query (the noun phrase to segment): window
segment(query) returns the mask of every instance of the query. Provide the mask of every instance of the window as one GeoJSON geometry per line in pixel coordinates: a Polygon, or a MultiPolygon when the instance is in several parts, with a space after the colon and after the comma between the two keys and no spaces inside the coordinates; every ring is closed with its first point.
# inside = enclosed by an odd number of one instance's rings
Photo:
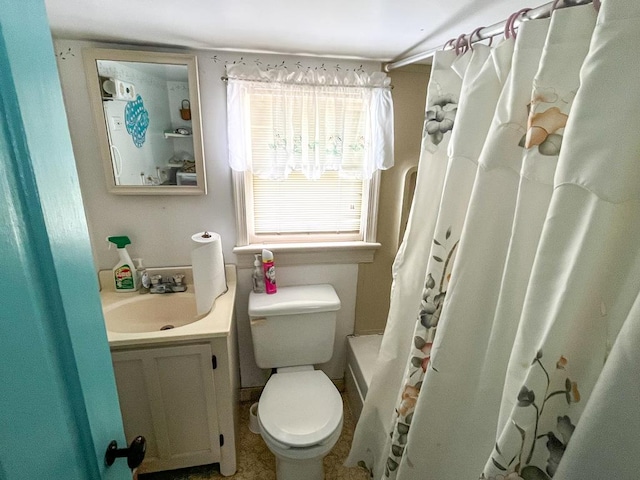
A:
{"type": "Polygon", "coordinates": [[[234,170],[238,224],[238,245],[258,244],[375,241],[375,217],[377,208],[378,170],[392,165],[392,117],[378,118],[380,100],[390,108],[390,93],[387,85],[354,86],[350,84],[331,85],[321,84],[314,77],[303,82],[280,78],[275,72],[261,72],[270,75],[270,80],[238,78],[238,71],[229,71],[228,104],[230,164],[234,170]]]}
{"type": "Polygon", "coordinates": [[[250,193],[251,202],[249,210],[249,243],[277,243],[291,241],[356,241],[364,239],[366,211],[368,196],[369,182],[358,179],[343,179],[334,171],[323,172],[319,179],[309,179],[299,172],[294,172],[283,180],[262,179],[247,172],[245,181],[250,193]]]}

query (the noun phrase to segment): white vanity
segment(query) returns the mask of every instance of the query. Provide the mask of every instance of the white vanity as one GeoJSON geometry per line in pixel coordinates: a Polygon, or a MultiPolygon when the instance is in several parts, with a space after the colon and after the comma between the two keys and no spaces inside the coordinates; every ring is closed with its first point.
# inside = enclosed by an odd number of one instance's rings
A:
{"type": "MultiPolygon", "coordinates": [[[[139,472],[152,472],[215,463],[219,463],[222,476],[234,475],[236,468],[236,453],[239,377],[235,316],[236,273],[235,266],[225,266],[228,292],[217,298],[211,312],[202,318],[187,324],[177,319],[176,324],[172,324],[171,304],[186,304],[193,295],[193,286],[189,285],[187,292],[163,294],[116,293],[108,287],[111,272],[101,272],[101,297],[113,363],[125,432],[128,440],[142,434],[147,440],[146,456],[139,472]],[[130,320],[122,322],[128,311],[130,320]]],[[[182,268],[188,284],[190,279],[189,268],[182,268]]],[[[183,305],[177,305],[177,311],[188,311],[183,305]]]]}

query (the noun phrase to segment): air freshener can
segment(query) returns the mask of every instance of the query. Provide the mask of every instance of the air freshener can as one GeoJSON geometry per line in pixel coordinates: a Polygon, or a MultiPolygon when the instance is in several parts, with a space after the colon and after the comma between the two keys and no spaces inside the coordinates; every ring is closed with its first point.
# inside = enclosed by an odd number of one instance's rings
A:
{"type": "Polygon", "coordinates": [[[273,253],[269,250],[263,249],[262,252],[262,263],[264,275],[265,287],[265,292],[268,294],[273,294],[277,292],[274,259],[273,253]]]}

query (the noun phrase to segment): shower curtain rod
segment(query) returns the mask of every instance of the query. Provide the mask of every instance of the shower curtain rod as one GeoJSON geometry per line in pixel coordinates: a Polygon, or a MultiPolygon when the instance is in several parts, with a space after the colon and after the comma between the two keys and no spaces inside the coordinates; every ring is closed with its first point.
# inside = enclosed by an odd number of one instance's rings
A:
{"type": "MultiPolygon", "coordinates": [[[[384,69],[385,72],[418,62],[433,56],[438,51],[444,48],[446,44],[436,48],[385,64],[384,69]]],[[[502,34],[504,31],[507,20],[505,20],[483,28],[475,32],[471,43],[475,43],[502,34]]],[[[548,17],[552,13],[554,3],[553,1],[528,11],[524,13],[516,19],[516,24],[527,20],[531,20],[548,17]]],[[[562,0],[557,4],[556,9],[593,3],[593,0],[562,0]]],[[[465,43],[468,39],[469,35],[467,33],[464,37],[465,43]]]]}

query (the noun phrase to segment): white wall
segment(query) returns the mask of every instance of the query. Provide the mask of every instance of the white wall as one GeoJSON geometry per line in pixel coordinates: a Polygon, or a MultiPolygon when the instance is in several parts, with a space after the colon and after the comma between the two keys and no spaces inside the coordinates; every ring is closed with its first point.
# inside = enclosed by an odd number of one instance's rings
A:
{"type": "MultiPolygon", "coordinates": [[[[284,63],[290,70],[313,68],[331,70],[362,69],[369,71],[380,71],[380,63],[304,57],[241,54],[210,51],[197,51],[200,85],[201,106],[208,194],[204,196],[127,196],[108,194],[99,152],[82,60],[82,47],[96,47],[115,48],[111,45],[58,39],[55,43],[62,86],[95,262],[97,270],[111,268],[118,260],[116,250],[109,250],[105,238],[110,235],[128,235],[133,242],[129,249],[132,257],[143,257],[146,266],[177,266],[190,264],[190,235],[206,229],[220,233],[223,241],[223,251],[226,263],[237,263],[232,250],[235,244],[235,223],[231,176],[227,161],[226,130],[226,90],[221,78],[225,73],[225,63],[243,62],[249,65],[258,64],[264,68],[284,63]]],[[[334,359],[322,368],[333,378],[342,378],[345,353],[345,336],[353,332],[358,265],[302,265],[278,268],[278,284],[282,286],[298,283],[329,283],[335,286],[342,303],[334,359]]],[[[237,306],[242,386],[263,385],[265,380],[263,372],[255,366],[246,310],[251,270],[239,270],[238,275],[238,301],[237,306]]]]}
{"type": "Polygon", "coordinates": [[[182,126],[191,127],[191,120],[185,120],[181,118],[180,111],[182,106],[182,102],[184,99],[188,100],[189,96],[188,82],[174,81],[168,81],[167,83],[169,104],[170,106],[170,113],[171,125],[175,128],[182,126]]]}
{"type": "Polygon", "coordinates": [[[430,67],[425,65],[410,65],[390,72],[389,76],[393,85],[394,115],[394,156],[395,164],[393,168],[382,172],[380,188],[377,234],[377,241],[381,243],[381,248],[377,250],[373,263],[360,265],[358,277],[358,293],[356,307],[355,334],[379,333],[385,330],[389,310],[392,281],[391,271],[399,245],[402,240],[415,185],[410,180],[410,174],[416,171],[420,156],[422,131],[425,114],[426,94],[430,71],[430,67]]]}

